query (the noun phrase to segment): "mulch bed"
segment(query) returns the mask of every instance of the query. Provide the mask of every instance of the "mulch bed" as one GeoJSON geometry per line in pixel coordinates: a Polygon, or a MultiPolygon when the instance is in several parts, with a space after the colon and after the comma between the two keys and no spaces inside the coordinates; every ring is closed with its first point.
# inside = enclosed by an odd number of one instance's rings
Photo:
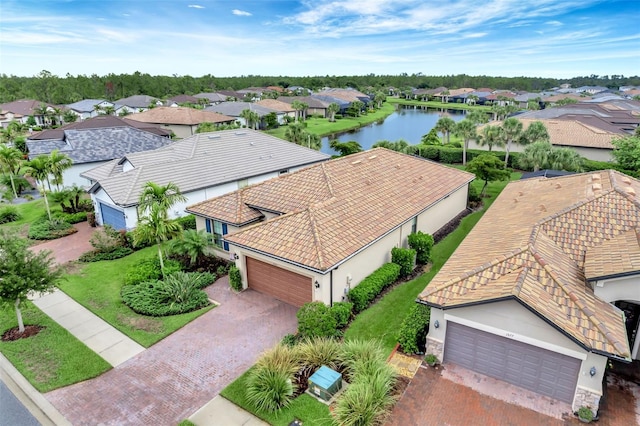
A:
{"type": "Polygon", "coordinates": [[[19,339],[26,338],[37,335],[39,332],[45,328],[44,326],[34,325],[26,325],[24,332],[20,333],[18,327],[15,327],[6,331],[2,336],[1,341],[14,341],[19,339]]]}

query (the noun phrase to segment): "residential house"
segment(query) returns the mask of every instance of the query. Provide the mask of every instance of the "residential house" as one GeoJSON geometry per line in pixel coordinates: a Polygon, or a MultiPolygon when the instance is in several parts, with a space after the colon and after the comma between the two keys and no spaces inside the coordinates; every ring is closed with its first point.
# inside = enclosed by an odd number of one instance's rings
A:
{"type": "Polygon", "coordinates": [[[55,149],[69,156],[72,161],[72,167],[64,172],[63,181],[65,186],[75,185],[83,187],[92,183],[83,177],[82,173],[116,158],[120,158],[127,153],[155,149],[170,144],[171,140],[167,131],[144,123],[139,123],[113,116],[99,116],[80,122],[72,123],[57,129],[51,129],[31,135],[26,141],[30,160],[40,155],[48,155],[55,149]]]}
{"type": "Polygon", "coordinates": [[[147,123],[156,124],[172,132],[178,138],[183,138],[191,136],[195,134],[199,125],[206,122],[212,123],[220,125],[225,124],[233,124],[236,119],[232,117],[226,116],[215,112],[207,111],[186,107],[157,107],[146,111],[127,116],[128,119],[147,123]]]}
{"type": "Polygon", "coordinates": [[[207,103],[210,105],[214,105],[226,101],[228,97],[225,95],[218,93],[200,93],[193,96],[199,99],[204,99],[209,102],[207,103]]]}
{"type": "Polygon", "coordinates": [[[28,99],[23,99],[1,104],[0,105],[0,112],[4,117],[2,126],[6,128],[11,121],[18,121],[25,124],[30,116],[34,118],[37,126],[45,126],[49,125],[53,122],[62,122],[61,117],[59,117],[59,110],[53,105],[36,100],[28,99]],[[46,107],[46,114],[39,110],[44,106],[46,107]],[[58,114],[57,116],[50,114],[58,114]]]}
{"type": "Polygon", "coordinates": [[[122,115],[132,113],[145,111],[153,107],[163,105],[162,101],[154,97],[146,95],[134,95],[129,97],[120,99],[116,101],[115,113],[118,115],[122,115]]]}
{"type": "Polygon", "coordinates": [[[351,88],[345,89],[335,88],[331,88],[320,91],[316,94],[319,96],[328,96],[332,98],[336,98],[351,103],[358,101],[362,102],[367,107],[373,100],[367,95],[357,90],[351,88]]]}
{"type": "Polygon", "coordinates": [[[640,181],[614,171],[602,171],[552,178],[534,178],[510,183],[420,295],[417,301],[432,307],[425,351],[435,355],[446,364],[452,363],[570,404],[574,412],[583,405],[597,411],[602,395],[602,386],[608,358],[625,362],[638,358],[638,323],[640,316],[640,246],[638,237],[640,230],[640,181]]]}
{"type": "Polygon", "coordinates": [[[336,100],[330,99],[324,100],[314,95],[312,96],[285,96],[276,98],[278,101],[292,105],[294,101],[298,101],[306,104],[308,107],[306,111],[306,116],[319,116],[326,119],[329,115],[327,109],[330,104],[336,100]]]}
{"type": "Polygon", "coordinates": [[[204,110],[214,112],[227,116],[232,117],[243,126],[247,126],[246,119],[242,115],[242,111],[247,110],[257,113],[260,120],[258,128],[262,129],[265,127],[264,116],[271,113],[282,116],[284,114],[274,109],[262,106],[252,102],[227,101],[219,104],[207,106],[204,110]]]}
{"type": "Polygon", "coordinates": [[[175,205],[169,213],[174,218],[184,215],[186,206],[228,193],[250,184],[257,183],[279,175],[289,173],[313,164],[328,160],[329,156],[256,131],[244,130],[227,130],[209,133],[201,133],[178,141],[159,149],[142,152],[122,154],[119,158],[84,173],[85,177],[94,183],[89,190],[96,209],[97,223],[110,225],[117,229],[133,229],[139,220],[137,205],[144,185],[149,182],[165,185],[170,182],[175,183],[187,198],[186,202],[175,205]]]}
{"type": "Polygon", "coordinates": [[[66,108],[76,114],[81,121],[90,118],[98,116],[102,110],[106,107],[116,107],[113,103],[103,99],[87,99],[66,105],[66,108]]]}
{"type": "Polygon", "coordinates": [[[278,123],[285,124],[286,118],[284,118],[288,116],[295,120],[296,112],[290,104],[274,99],[263,99],[255,103],[256,104],[270,109],[274,111],[277,111],[278,123]]]}
{"type": "Polygon", "coordinates": [[[184,94],[178,95],[171,98],[167,99],[165,105],[171,107],[175,107],[187,105],[200,105],[203,100],[197,97],[184,94]]]}
{"type": "Polygon", "coordinates": [[[196,215],[197,228],[213,233],[224,256],[236,260],[236,265],[241,271],[243,287],[263,292],[296,306],[313,301],[321,301],[329,305],[344,300],[349,290],[390,259],[392,247],[407,247],[407,235],[417,231],[433,234],[466,209],[469,183],[474,179],[474,175],[419,158],[381,148],[371,150],[335,159],[241,189],[229,194],[189,206],[187,211],[196,215]]]}

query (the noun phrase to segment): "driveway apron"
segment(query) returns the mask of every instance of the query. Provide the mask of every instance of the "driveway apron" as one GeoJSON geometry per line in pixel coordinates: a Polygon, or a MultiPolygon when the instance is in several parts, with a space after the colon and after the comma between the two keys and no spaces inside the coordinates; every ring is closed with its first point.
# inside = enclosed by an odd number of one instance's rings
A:
{"type": "Polygon", "coordinates": [[[97,378],[52,391],[44,395],[73,425],[120,425],[133,424],[174,425],[186,418],[212,399],[227,385],[251,366],[262,352],[277,343],[285,334],[294,332],[297,325],[296,308],[252,290],[236,294],[229,289],[228,280],[226,276],[206,289],[210,298],[221,304],[140,354],[97,378]]]}
{"type": "Polygon", "coordinates": [[[61,265],[71,261],[76,260],[84,253],[94,249],[90,242],[91,237],[100,228],[93,228],[88,225],[88,222],[81,222],[73,226],[79,231],[71,235],[42,243],[31,247],[31,249],[36,253],[43,250],[51,250],[53,258],[57,264],[61,265]]]}

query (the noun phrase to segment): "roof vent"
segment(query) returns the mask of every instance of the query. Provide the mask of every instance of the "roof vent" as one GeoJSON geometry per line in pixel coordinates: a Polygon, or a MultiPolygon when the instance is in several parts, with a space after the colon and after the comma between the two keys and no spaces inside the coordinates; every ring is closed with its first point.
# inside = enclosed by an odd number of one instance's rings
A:
{"type": "Polygon", "coordinates": [[[600,191],[602,189],[602,185],[598,183],[594,183],[592,186],[592,189],[595,191],[600,191]]]}
{"type": "Polygon", "coordinates": [[[363,161],[360,160],[357,160],[355,161],[354,161],[350,164],[355,165],[359,164],[363,161]]]}
{"type": "Polygon", "coordinates": [[[630,186],[626,188],[625,187],[625,192],[630,195],[635,196],[636,194],[635,190],[630,186]]]}
{"type": "Polygon", "coordinates": [[[631,180],[627,177],[623,177],[622,179],[621,177],[621,182],[622,182],[627,185],[630,185],[631,184],[631,180]]]}
{"type": "Polygon", "coordinates": [[[598,173],[592,175],[592,181],[600,181],[601,179],[601,175],[598,173]]]}
{"type": "Polygon", "coordinates": [[[222,137],[219,135],[210,135],[209,134],[208,139],[218,139],[222,137]]]}
{"type": "Polygon", "coordinates": [[[248,133],[246,132],[235,132],[235,135],[245,135],[248,133]]]}
{"type": "Polygon", "coordinates": [[[376,156],[378,155],[373,155],[367,158],[371,160],[372,160],[378,157],[376,156]]]}

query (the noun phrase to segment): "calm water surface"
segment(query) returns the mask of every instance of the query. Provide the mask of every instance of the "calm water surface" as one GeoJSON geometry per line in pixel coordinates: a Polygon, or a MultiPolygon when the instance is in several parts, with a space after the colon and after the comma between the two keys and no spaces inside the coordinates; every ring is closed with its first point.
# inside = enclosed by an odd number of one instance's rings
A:
{"type": "MultiPolygon", "coordinates": [[[[393,142],[403,139],[411,145],[420,143],[421,138],[431,130],[443,115],[447,115],[456,122],[462,120],[465,114],[465,110],[446,110],[446,111],[409,106],[399,106],[399,109],[381,122],[373,123],[359,129],[335,135],[332,139],[337,139],[342,142],[356,140],[365,150],[370,149],[372,145],[381,140],[387,140],[393,142]]],[[[324,137],[322,141],[322,152],[333,155],[338,153],[332,150],[328,144],[331,137],[324,137]]]]}

